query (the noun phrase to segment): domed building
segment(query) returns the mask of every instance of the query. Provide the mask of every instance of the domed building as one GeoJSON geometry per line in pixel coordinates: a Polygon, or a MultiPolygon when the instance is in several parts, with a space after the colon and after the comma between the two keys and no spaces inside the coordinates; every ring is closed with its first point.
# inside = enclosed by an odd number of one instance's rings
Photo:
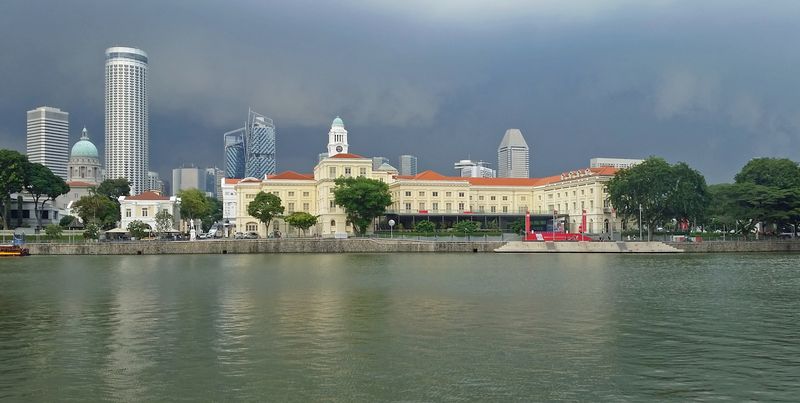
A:
{"type": "Polygon", "coordinates": [[[68,182],[80,182],[90,184],[99,184],[102,180],[102,176],[99,155],[97,148],[89,139],[86,127],[84,127],[79,141],[74,144],[71,151],[68,166],[68,182]]]}

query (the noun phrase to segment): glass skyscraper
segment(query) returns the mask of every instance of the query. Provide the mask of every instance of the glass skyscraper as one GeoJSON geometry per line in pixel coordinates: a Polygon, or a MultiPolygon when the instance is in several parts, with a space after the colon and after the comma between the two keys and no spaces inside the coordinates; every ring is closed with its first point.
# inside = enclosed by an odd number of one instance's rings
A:
{"type": "Polygon", "coordinates": [[[240,179],[245,177],[245,128],[241,128],[225,133],[224,136],[225,168],[226,176],[230,178],[238,178],[240,179]]]}
{"type": "Polygon", "coordinates": [[[263,179],[265,175],[273,175],[277,172],[276,153],[276,132],[273,120],[253,111],[249,110],[248,117],[245,127],[224,133],[225,171],[228,178],[238,178],[251,177],[263,179]]]}

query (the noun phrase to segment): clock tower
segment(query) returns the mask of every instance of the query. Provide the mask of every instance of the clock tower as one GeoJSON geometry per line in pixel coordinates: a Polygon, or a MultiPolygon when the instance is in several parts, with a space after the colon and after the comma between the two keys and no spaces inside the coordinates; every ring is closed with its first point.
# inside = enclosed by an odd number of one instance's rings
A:
{"type": "Polygon", "coordinates": [[[337,154],[348,153],[348,148],[347,131],[345,130],[343,122],[341,118],[337,116],[333,121],[329,133],[329,141],[327,149],[328,151],[328,157],[332,157],[337,154]]]}

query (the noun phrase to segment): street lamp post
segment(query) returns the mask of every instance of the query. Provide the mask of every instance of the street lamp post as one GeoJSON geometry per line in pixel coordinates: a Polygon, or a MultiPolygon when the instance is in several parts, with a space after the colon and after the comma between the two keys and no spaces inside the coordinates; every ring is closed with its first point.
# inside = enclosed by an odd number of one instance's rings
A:
{"type": "Polygon", "coordinates": [[[639,207],[639,221],[640,237],[640,241],[641,241],[643,237],[642,226],[642,206],[640,202],[639,207]]]}
{"type": "Polygon", "coordinates": [[[388,222],[388,224],[390,227],[390,238],[393,238],[393,226],[395,225],[395,221],[392,219],[391,218],[388,222]]]}

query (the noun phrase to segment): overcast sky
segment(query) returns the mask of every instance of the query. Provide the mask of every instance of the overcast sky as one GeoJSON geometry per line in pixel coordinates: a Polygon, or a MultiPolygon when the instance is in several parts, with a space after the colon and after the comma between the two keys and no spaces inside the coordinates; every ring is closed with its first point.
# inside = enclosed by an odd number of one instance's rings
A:
{"type": "Polygon", "coordinates": [[[396,166],[398,154],[417,154],[420,168],[454,175],[453,162],[470,157],[496,163],[496,150],[506,128],[520,128],[531,148],[531,175],[543,176],[588,166],[591,156],[641,158],[660,155],[671,162],[684,161],[703,172],[710,183],[729,181],[749,158],[764,156],[800,159],[800,1],[673,0],[455,0],[225,1],[1,0],[0,5],[0,148],[25,149],[25,111],[45,104],[70,112],[71,143],[85,124],[95,144],[103,151],[103,72],[105,48],[116,45],[138,47],[149,53],[149,80],[151,168],[171,180],[171,169],[180,165],[223,166],[222,133],[243,126],[249,107],[274,119],[278,135],[278,169],[311,172],[318,153],[325,150],[331,119],[341,115],[349,132],[350,151],[367,156],[387,156],[396,166]]]}

